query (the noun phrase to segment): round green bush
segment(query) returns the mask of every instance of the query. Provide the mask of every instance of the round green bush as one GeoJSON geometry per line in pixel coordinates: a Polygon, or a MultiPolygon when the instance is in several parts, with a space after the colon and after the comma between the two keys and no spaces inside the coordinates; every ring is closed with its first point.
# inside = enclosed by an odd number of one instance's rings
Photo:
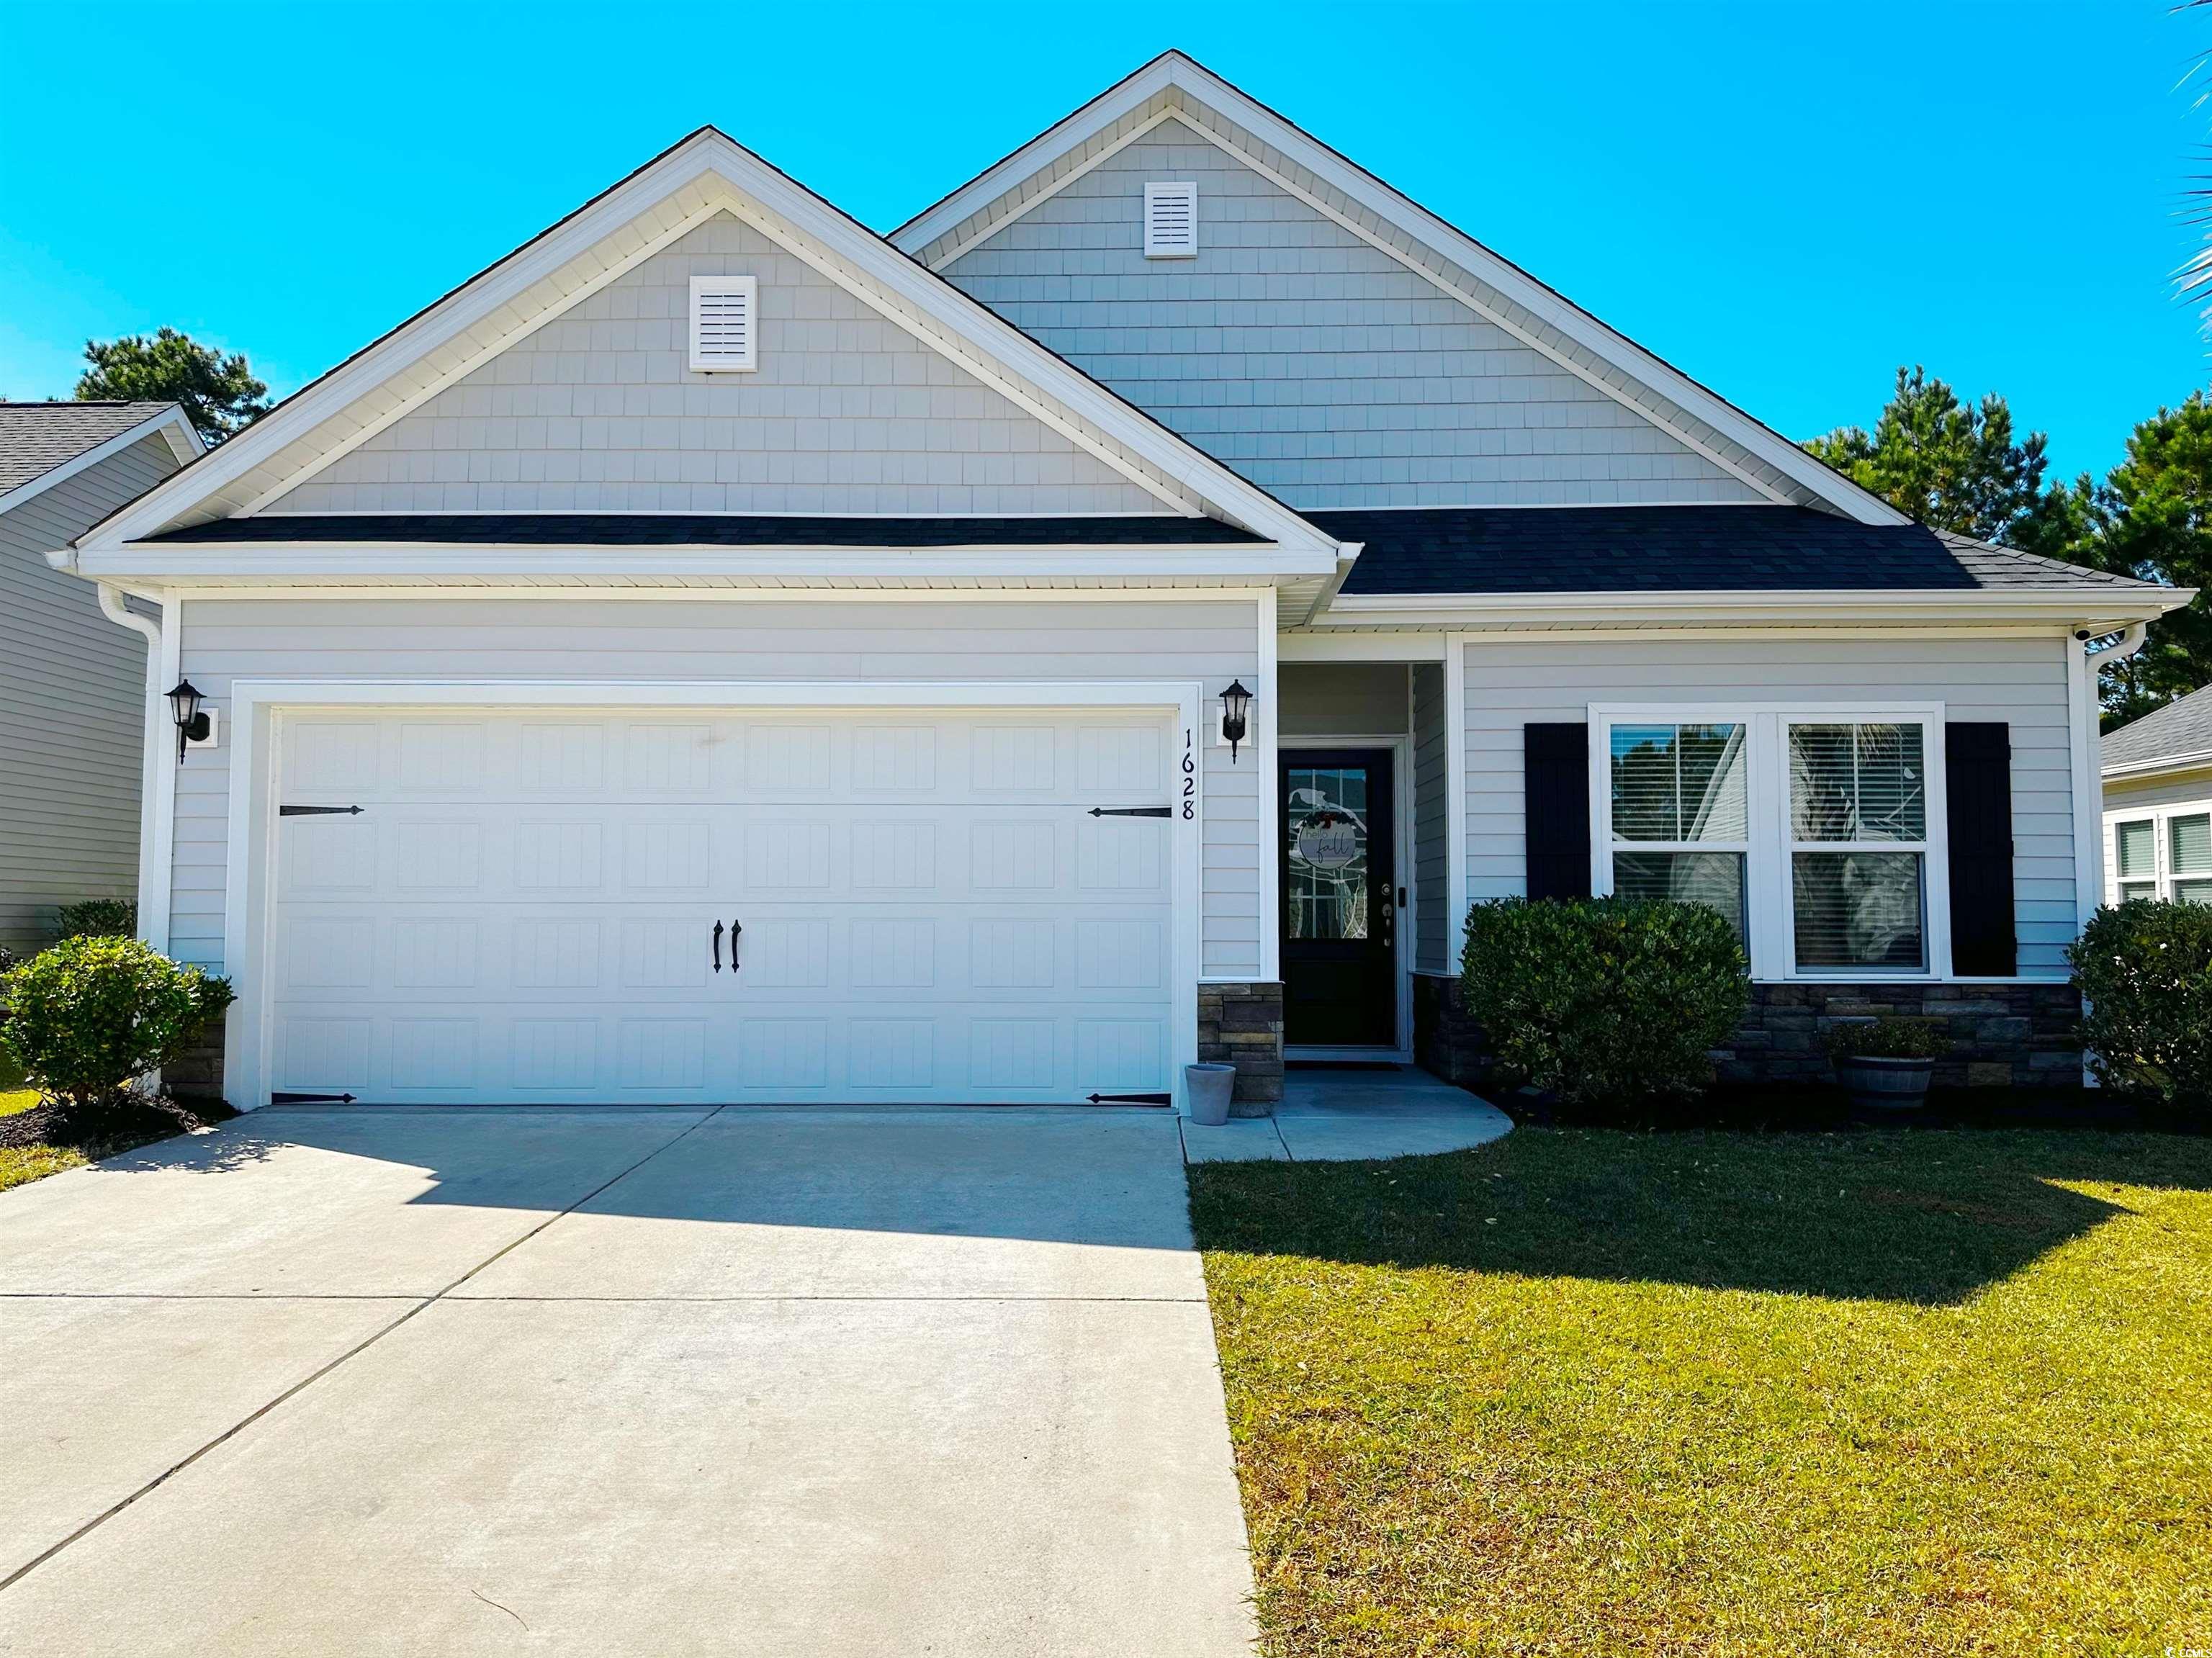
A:
{"type": "Polygon", "coordinates": [[[135,1078],[174,1061],[203,1028],[226,1010],[234,998],[228,981],[172,962],[136,938],[82,937],[65,939],[0,976],[0,1044],[17,1060],[29,1082],[49,1097],[76,1105],[104,1104],[119,1099],[135,1078]]]}
{"type": "Polygon", "coordinates": [[[2168,1103],[2198,1112],[2212,1110],[2212,907],[2148,900],[2136,900],[2095,913],[2068,953],[2086,1005],[2083,1035],[2092,1067],[2109,1084],[2150,1090],[2168,1103]]]}
{"type": "Polygon", "coordinates": [[[134,937],[137,932],[136,901],[117,898],[95,898],[63,906],[58,909],[57,938],[64,939],[84,937],[134,937]]]}
{"type": "Polygon", "coordinates": [[[1711,1051],[1726,1042],[1742,1020],[1748,997],[1748,965],[1736,932],[1717,912],[1694,903],[1607,897],[1565,901],[1510,899],[1473,907],[1462,959],[1466,1008],[1480,1022],[1501,1066],[1570,1102],[1627,1101],[1693,1093],[1713,1080],[1711,1051]]]}

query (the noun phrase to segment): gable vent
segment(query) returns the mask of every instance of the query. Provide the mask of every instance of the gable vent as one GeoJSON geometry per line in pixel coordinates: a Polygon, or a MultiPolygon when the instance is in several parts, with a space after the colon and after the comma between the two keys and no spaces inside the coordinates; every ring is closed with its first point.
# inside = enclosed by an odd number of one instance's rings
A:
{"type": "Polygon", "coordinates": [[[690,279],[689,368],[695,371],[751,371],[757,364],[757,278],[750,275],[736,276],[695,276],[690,279]]]}
{"type": "Polygon", "coordinates": [[[1197,185],[1194,182],[1148,183],[1145,187],[1145,256],[1149,258],[1192,258],[1197,253],[1197,185]]]}

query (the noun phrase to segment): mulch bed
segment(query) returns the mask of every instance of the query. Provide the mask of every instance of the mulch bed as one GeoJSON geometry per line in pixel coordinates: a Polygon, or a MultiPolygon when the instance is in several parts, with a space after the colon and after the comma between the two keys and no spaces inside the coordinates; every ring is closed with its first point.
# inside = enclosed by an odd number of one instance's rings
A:
{"type": "Polygon", "coordinates": [[[1761,1133],[1828,1133],[1857,1127],[1953,1129],[2052,1129],[2212,1134],[2212,1117],[2165,1106],[2153,1096],[2112,1089],[1936,1088],[1918,1109],[1893,1111],[1857,1108],[1841,1088],[1825,1083],[1769,1087],[1721,1086],[1686,1100],[1571,1104],[1526,1090],[1487,1096],[1517,1121],[1540,1124],[1656,1130],[1712,1129],[1761,1133]]]}
{"type": "Polygon", "coordinates": [[[149,1098],[135,1096],[122,1102],[91,1108],[76,1108],[52,1102],[0,1118],[0,1148],[9,1149],[36,1145],[65,1146],[95,1158],[150,1141],[208,1127],[237,1114],[220,1102],[184,1102],[165,1096],[149,1098]]]}

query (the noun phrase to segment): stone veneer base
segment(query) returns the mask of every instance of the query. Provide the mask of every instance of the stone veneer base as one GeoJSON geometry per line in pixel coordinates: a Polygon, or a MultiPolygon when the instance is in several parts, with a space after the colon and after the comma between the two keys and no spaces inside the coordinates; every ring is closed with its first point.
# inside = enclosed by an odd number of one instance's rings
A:
{"type": "MultiPolygon", "coordinates": [[[[1826,1030],[1835,1023],[1887,1014],[1945,1021],[1952,1051],[1936,1064],[1936,1086],[2080,1087],[2082,1080],[2079,996],[2069,984],[1873,983],[1848,984],[1753,984],[1747,1016],[1728,1047],[1716,1052],[1720,1079],[1726,1084],[1759,1084],[1824,1081],[1832,1078],[1824,1045],[1826,1030]]],[[[1419,975],[1413,979],[1416,1062],[1449,1082],[1479,1089],[1491,1068],[1487,1042],[1478,1023],[1464,1012],[1457,979],[1419,975]]]]}
{"type": "Polygon", "coordinates": [[[1199,986],[1199,1060],[1235,1064],[1237,1072],[1231,1109],[1235,1117],[1267,1116],[1283,1096],[1285,1070],[1283,1053],[1284,989],[1279,981],[1240,983],[1205,982],[1199,986]]]}

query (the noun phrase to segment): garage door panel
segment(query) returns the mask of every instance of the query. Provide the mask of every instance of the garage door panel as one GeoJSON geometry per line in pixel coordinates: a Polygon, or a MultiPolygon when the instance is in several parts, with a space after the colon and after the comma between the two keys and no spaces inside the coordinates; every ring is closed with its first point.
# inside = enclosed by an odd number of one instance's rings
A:
{"type": "Polygon", "coordinates": [[[323,804],[363,805],[362,815],[283,819],[272,930],[277,1089],[399,1101],[1046,1101],[1167,1089],[1171,1051],[1173,820],[1089,817],[1089,807],[1164,804],[1174,799],[1168,726],[1146,716],[896,716],[801,713],[783,717],[376,715],[288,721],[279,756],[286,801],[319,778],[323,804]]]}

